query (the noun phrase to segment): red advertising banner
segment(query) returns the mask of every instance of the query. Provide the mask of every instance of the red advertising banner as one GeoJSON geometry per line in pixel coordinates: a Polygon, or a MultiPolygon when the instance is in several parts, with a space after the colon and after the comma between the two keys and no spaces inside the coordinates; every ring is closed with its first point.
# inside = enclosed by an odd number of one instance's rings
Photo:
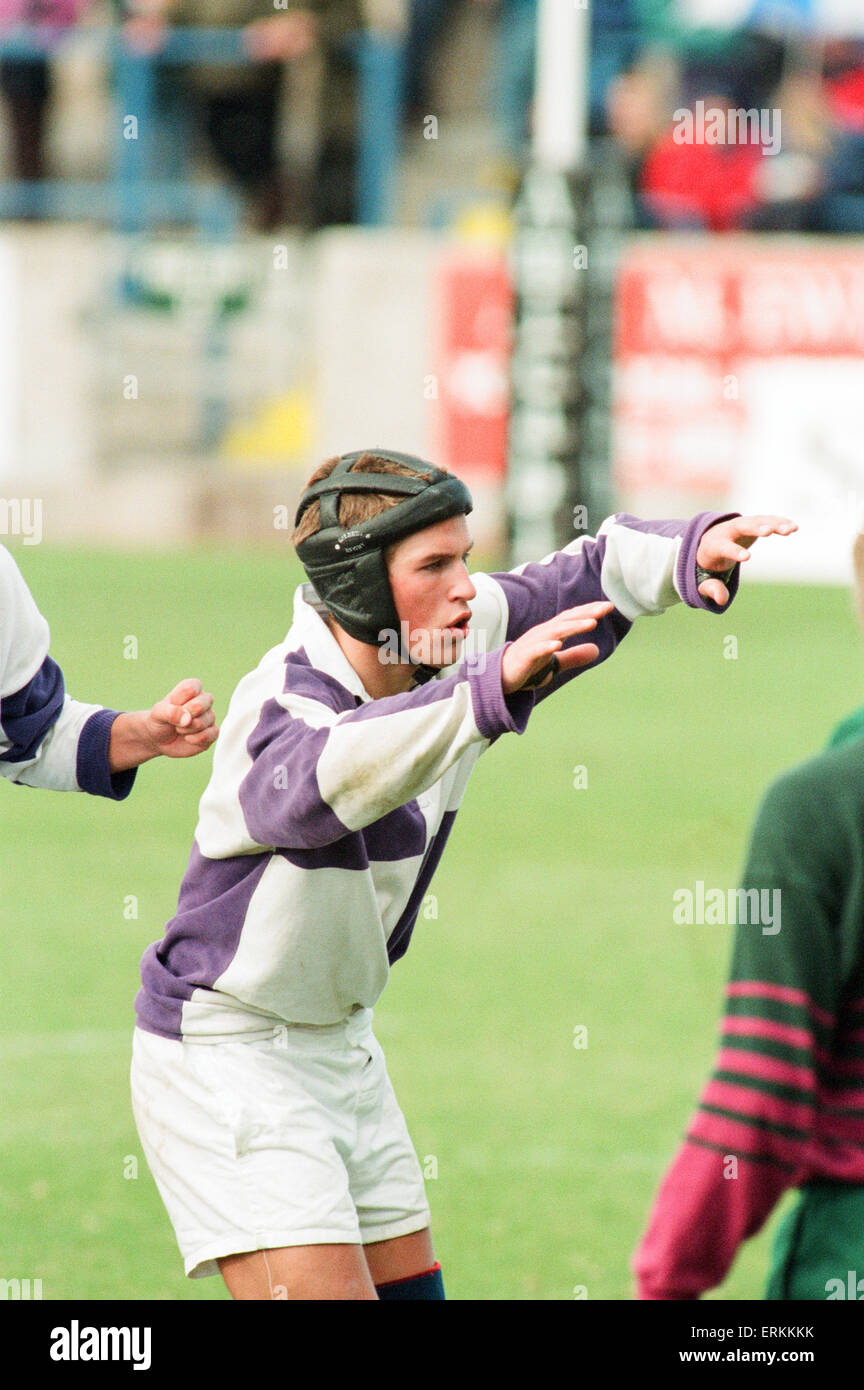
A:
{"type": "Polygon", "coordinates": [[[617,288],[615,343],[615,477],[621,487],[670,486],[713,491],[727,488],[747,424],[749,402],[742,390],[742,373],[754,359],[801,357],[864,357],[864,251],[793,250],[731,238],[678,245],[668,239],[660,246],[633,249],[622,266],[617,288]]]}
{"type": "Polygon", "coordinates": [[[471,476],[502,481],[506,471],[509,400],[509,363],[511,347],[512,292],[506,257],[467,249],[448,254],[437,271],[433,289],[438,327],[435,372],[431,382],[437,389],[434,431],[437,455],[447,467],[468,480],[471,476]]]}
{"type": "Polygon", "coordinates": [[[784,511],[806,526],[775,560],[791,577],[842,578],[848,573],[848,547],[864,512],[864,245],[733,236],[688,240],[668,236],[632,248],[623,261],[617,282],[614,345],[613,474],[621,492],[695,492],[740,511],[784,511]]]}

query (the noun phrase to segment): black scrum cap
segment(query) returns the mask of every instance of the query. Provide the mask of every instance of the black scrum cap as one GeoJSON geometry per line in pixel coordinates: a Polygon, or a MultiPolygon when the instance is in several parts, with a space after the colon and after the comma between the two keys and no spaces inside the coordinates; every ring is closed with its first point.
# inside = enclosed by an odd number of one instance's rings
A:
{"type": "Polygon", "coordinates": [[[320,503],[320,530],[297,545],[297,554],[318,596],[346,632],[358,640],[376,646],[386,642],[386,631],[399,632],[399,624],[384,558],[385,547],[417,531],[457,515],[470,513],[473,505],[469,491],[458,478],[417,457],[381,449],[367,449],[343,455],[328,477],[308,487],[301,497],[294,525],[298,525],[308,506],[317,499],[320,503]],[[360,525],[344,530],[339,521],[339,500],[343,493],[377,493],[401,498],[398,503],[360,525]],[[415,477],[349,470],[366,454],[412,468],[423,476],[415,477]]]}

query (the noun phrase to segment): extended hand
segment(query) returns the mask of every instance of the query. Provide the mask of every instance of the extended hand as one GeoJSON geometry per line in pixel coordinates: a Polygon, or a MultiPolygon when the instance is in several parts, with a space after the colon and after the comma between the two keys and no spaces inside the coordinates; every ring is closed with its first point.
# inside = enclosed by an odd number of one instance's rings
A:
{"type": "Polygon", "coordinates": [[[212,711],[213,696],[202,692],[201,682],[196,679],[186,679],[147,712],[119,714],[112,727],[109,746],[109,764],[112,772],[129,769],[160,755],[176,758],[190,757],[201,753],[215,741],[218,733],[212,711]]]}
{"type": "MultiPolygon", "coordinates": [[[[721,522],[711,527],[702,535],[696,555],[696,564],[706,570],[726,572],[736,564],[749,559],[749,549],[758,539],[772,534],[789,535],[798,529],[797,524],[787,518],[767,515],[739,517],[721,522]]],[[[729,600],[729,592],[722,580],[714,578],[705,580],[698,586],[698,593],[724,607],[729,600]]]]}
{"type": "MultiPolygon", "coordinates": [[[[597,621],[613,610],[613,604],[608,601],[599,601],[564,610],[553,618],[526,631],[506,649],[502,661],[502,686],[505,694],[513,693],[522,688],[549,663],[551,656],[556,655],[559,670],[564,671],[584,666],[595,660],[599,654],[599,648],[593,643],[581,644],[562,651],[563,642],[578,633],[590,631],[596,627],[597,621]]],[[[550,672],[546,680],[541,682],[541,687],[551,681],[554,673],[550,672]]]]}

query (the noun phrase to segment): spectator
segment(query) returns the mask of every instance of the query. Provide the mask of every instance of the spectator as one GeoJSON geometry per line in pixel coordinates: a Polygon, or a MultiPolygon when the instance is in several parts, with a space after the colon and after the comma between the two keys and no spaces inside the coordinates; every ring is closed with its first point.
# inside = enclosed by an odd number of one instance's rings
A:
{"type": "Polygon", "coordinates": [[[630,144],[637,225],[724,231],[750,226],[771,196],[763,180],[774,157],[764,155],[761,143],[733,138],[714,143],[708,138],[683,139],[681,130],[670,122],[674,112],[703,110],[707,112],[768,109],[772,92],[782,72],[784,46],[770,37],[739,30],[708,34],[677,30],[669,25],[667,41],[660,48],[666,53],[665,81],[654,90],[659,99],[654,130],[644,124],[642,147],[630,144]]]}
{"type": "MultiPolygon", "coordinates": [[[[538,0],[480,0],[488,7],[497,8],[500,28],[495,76],[495,105],[498,117],[500,142],[505,153],[518,161],[524,154],[529,133],[531,105],[534,93],[538,0]]],[[[640,27],[633,0],[593,0],[588,12],[590,28],[589,126],[593,135],[606,133],[606,91],[616,77],[632,63],[640,49],[640,27]]]]}
{"type": "Polygon", "coordinates": [[[821,166],[821,187],[814,204],[808,229],[818,232],[864,233],[864,45],[857,43],[827,45],[825,55],[824,100],[830,132],[821,166]]]}
{"type": "Polygon", "coordinates": [[[657,78],[656,54],[614,81],[608,95],[609,124],[628,163],[637,225],[652,227],[860,233],[864,230],[864,45],[856,41],[832,41],[814,46],[798,37],[780,38],[757,30],[697,31],[671,22],[672,9],[666,6],[667,32],[660,45],[668,65],[678,66],[677,93],[657,78]],[[692,110],[700,100],[708,107],[766,112],[782,132],[782,145],[770,158],[756,157],[757,147],[749,144],[689,144],[677,141],[669,122],[674,106],[692,110]]]}
{"type": "Polygon", "coordinates": [[[163,123],[191,126],[204,134],[220,166],[243,190],[253,209],[256,224],[261,231],[271,229],[285,217],[285,196],[277,142],[283,63],[297,61],[317,50],[324,59],[322,126],[310,216],[313,225],[353,221],[353,184],[356,140],[354,65],[342,42],[361,25],[357,0],[287,0],[279,13],[262,18],[259,0],[124,0],[125,32],[132,43],[155,52],[163,45],[170,26],[241,29],[249,64],[205,62],[163,66],[159,76],[158,96],[163,123]]]}
{"type": "MultiPolygon", "coordinates": [[[[759,206],[759,167],[763,157],[761,145],[726,141],[711,143],[697,139],[679,139],[679,129],[672,127],[651,149],[641,169],[639,191],[647,220],[655,225],[677,230],[692,229],[726,231],[744,226],[759,206]]],[[[706,110],[727,112],[733,108],[727,93],[707,93],[704,100],[706,110]]]]}
{"type": "MultiPolygon", "coordinates": [[[[34,57],[3,56],[0,60],[0,83],[9,121],[11,169],[14,179],[27,183],[38,183],[46,177],[45,144],[47,117],[52,95],[50,47],[78,22],[90,0],[0,0],[0,37],[5,38],[20,25],[30,27],[45,44],[45,54],[34,57]]],[[[38,215],[43,204],[38,192],[30,190],[20,206],[25,217],[38,215]]]]}
{"type": "Polygon", "coordinates": [[[408,120],[420,119],[430,111],[430,78],[439,44],[459,0],[407,0],[408,19],[404,50],[404,86],[403,91],[404,113],[408,120]]]}

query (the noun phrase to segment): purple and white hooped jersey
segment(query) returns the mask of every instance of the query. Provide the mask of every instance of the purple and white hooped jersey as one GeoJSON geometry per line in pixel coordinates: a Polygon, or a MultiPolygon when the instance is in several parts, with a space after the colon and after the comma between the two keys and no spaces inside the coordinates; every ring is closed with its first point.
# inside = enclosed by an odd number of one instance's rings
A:
{"type": "Polygon", "coordinates": [[[135,771],[110,774],[108,754],[111,727],[118,712],[75,701],[65,693],[62,671],[49,655],[49,626],[39,611],[11,554],[0,544],[0,776],[23,785],[63,791],[84,791],[120,800],[130,793],[135,771]]]}
{"type": "Polygon", "coordinates": [[[700,537],[721,516],[706,512],[688,522],[642,522],[623,514],[607,519],[595,539],[586,536],[541,561],[504,574],[471,576],[477,590],[464,656],[426,684],[396,696],[372,699],[337,643],[311,585],[301,585],[295,596],[294,623],[286,636],[237,687],[221,730],[177,909],[163,939],[146,950],[136,1007],[139,1026],[168,1038],[208,1042],[236,1035],[266,1035],[283,1022],[326,1026],[375,1003],[387,982],[390,965],[403,955],[477,758],[503,733],[524,731],[534,703],[564,685],[575,673],[562,674],[541,691],[503,696],[500,665],[505,644],[568,607],[608,598],[615,608],[586,638],[599,646],[598,662],[608,658],[637,616],[659,613],[677,601],[719,612],[724,611],[697,593],[695,556],[700,537]]]}

